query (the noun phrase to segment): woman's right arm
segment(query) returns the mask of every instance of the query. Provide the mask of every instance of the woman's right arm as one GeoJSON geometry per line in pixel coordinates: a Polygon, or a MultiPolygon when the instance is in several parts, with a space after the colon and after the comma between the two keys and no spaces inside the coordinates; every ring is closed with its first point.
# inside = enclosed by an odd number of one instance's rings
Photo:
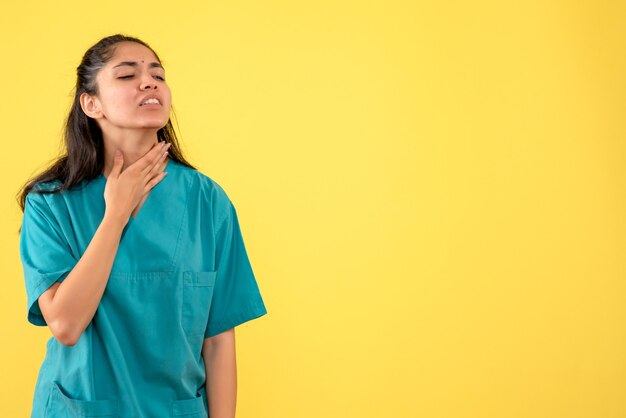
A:
{"type": "Polygon", "coordinates": [[[146,155],[130,166],[121,175],[122,157],[117,158],[107,180],[105,191],[106,211],[101,222],[85,251],[63,282],[56,282],[39,296],[39,306],[43,316],[54,337],[63,344],[70,346],[75,345],[95,314],[105,289],[119,245],[122,233],[132,211],[138,203],[164,176],[166,149],[156,145],[146,155]]]}
{"type": "Polygon", "coordinates": [[[63,282],[56,282],[39,297],[39,305],[42,313],[52,333],[57,340],[65,345],[71,346],[75,344],[94,316],[105,289],[125,224],[116,219],[110,218],[105,215],[83,255],[63,282]]]}

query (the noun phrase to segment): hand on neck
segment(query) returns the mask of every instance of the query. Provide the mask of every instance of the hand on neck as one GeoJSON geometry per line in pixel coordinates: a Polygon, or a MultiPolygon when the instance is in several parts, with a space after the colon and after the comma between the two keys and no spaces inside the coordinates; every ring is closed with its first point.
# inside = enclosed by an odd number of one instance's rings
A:
{"type": "Polygon", "coordinates": [[[142,157],[158,142],[157,131],[153,130],[147,131],[135,131],[130,133],[126,131],[123,135],[113,136],[104,136],[104,164],[103,175],[107,178],[113,166],[115,151],[118,150],[123,154],[123,162],[122,171],[142,157]]]}

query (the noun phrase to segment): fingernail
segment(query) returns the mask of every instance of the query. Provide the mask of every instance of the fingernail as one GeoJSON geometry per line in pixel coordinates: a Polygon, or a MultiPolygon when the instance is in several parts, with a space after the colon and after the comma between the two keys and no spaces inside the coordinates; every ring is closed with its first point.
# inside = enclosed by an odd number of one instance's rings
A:
{"type": "Polygon", "coordinates": [[[161,141],[163,142],[160,142],[160,146],[161,148],[164,147],[165,143],[166,145],[165,141],[161,141]]]}

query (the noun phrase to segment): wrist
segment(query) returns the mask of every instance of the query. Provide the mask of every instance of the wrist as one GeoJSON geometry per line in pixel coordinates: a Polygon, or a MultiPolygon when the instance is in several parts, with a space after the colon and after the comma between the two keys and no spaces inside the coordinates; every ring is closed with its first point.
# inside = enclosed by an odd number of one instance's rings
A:
{"type": "Polygon", "coordinates": [[[105,225],[109,228],[117,230],[121,233],[121,232],[127,223],[129,220],[117,214],[109,213],[111,212],[106,211],[102,221],[100,225],[105,225]]]}

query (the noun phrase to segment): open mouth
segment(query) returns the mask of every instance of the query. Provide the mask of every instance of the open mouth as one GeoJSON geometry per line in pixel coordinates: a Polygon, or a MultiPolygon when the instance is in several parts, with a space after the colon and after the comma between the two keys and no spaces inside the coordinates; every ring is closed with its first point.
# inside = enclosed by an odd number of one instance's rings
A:
{"type": "Polygon", "coordinates": [[[145,107],[150,107],[161,106],[161,104],[159,100],[155,98],[151,98],[142,103],[140,106],[145,107]]]}

